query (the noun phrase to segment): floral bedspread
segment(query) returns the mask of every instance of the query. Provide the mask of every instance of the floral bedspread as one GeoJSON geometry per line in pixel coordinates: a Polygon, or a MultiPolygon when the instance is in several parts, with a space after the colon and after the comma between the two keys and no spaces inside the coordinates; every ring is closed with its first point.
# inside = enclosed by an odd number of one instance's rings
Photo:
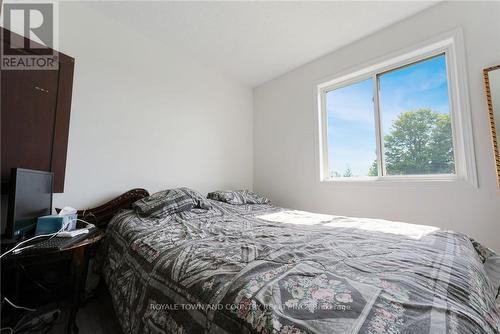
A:
{"type": "Polygon", "coordinates": [[[115,216],[108,228],[106,241],[103,248],[103,274],[112,296],[114,306],[124,333],[414,333],[497,333],[500,327],[500,315],[495,306],[494,285],[486,274],[481,259],[467,235],[431,227],[379,220],[322,215],[284,209],[269,205],[233,205],[212,201],[213,208],[209,210],[194,209],[160,219],[142,217],[131,211],[124,211],[115,216]]]}

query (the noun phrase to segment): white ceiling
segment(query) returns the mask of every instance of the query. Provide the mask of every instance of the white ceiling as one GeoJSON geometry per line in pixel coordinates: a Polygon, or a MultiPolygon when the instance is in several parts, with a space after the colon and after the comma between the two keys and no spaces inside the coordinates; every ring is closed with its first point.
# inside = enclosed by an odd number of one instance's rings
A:
{"type": "Polygon", "coordinates": [[[102,13],[126,24],[149,38],[163,42],[169,46],[189,53],[200,61],[218,68],[227,74],[248,85],[255,86],[281,75],[299,66],[434,5],[436,1],[383,1],[353,2],[341,1],[318,2],[125,2],[94,2],[88,5],[102,13]]]}

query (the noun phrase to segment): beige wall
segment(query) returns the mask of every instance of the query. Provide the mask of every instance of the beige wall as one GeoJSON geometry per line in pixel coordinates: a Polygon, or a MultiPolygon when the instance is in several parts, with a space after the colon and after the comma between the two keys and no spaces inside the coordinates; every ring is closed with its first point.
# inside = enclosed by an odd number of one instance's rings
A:
{"type": "Polygon", "coordinates": [[[496,183],[493,157],[482,78],[482,69],[500,62],[500,2],[446,2],[438,5],[301,67],[254,89],[254,190],[268,196],[282,206],[341,215],[383,218],[414,223],[433,225],[466,233],[500,251],[500,195],[496,183]],[[318,80],[434,37],[461,26],[464,33],[468,79],[479,184],[479,189],[465,183],[442,183],[431,186],[403,184],[398,186],[390,185],[338,184],[320,183],[316,178],[314,84],[318,80]]]}

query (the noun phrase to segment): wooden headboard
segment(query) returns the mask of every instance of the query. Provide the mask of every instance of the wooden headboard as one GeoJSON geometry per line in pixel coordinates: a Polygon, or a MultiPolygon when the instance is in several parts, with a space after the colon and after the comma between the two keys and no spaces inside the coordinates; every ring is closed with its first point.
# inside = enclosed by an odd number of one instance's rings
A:
{"type": "MultiPolygon", "coordinates": [[[[101,205],[96,207],[77,211],[78,218],[82,219],[99,227],[104,228],[113,216],[120,210],[130,208],[132,203],[145,197],[149,196],[149,192],[146,190],[141,188],[137,188],[128,191],[125,193],[101,205]]],[[[56,208],[56,211],[58,212],[62,209],[56,208]]]]}

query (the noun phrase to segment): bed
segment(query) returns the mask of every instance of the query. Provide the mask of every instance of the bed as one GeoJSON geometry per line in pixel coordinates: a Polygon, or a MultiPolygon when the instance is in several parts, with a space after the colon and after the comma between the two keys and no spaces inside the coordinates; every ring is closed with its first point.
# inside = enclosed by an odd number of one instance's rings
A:
{"type": "Polygon", "coordinates": [[[463,234],[431,227],[379,220],[323,215],[277,207],[270,204],[235,205],[209,200],[212,207],[208,209],[195,208],[169,215],[160,219],[141,215],[130,209],[117,212],[107,226],[106,239],[102,249],[102,273],[111,294],[115,310],[124,333],[424,333],[498,333],[500,326],[500,316],[495,304],[497,288],[483,265],[494,253],[463,234]]]}

